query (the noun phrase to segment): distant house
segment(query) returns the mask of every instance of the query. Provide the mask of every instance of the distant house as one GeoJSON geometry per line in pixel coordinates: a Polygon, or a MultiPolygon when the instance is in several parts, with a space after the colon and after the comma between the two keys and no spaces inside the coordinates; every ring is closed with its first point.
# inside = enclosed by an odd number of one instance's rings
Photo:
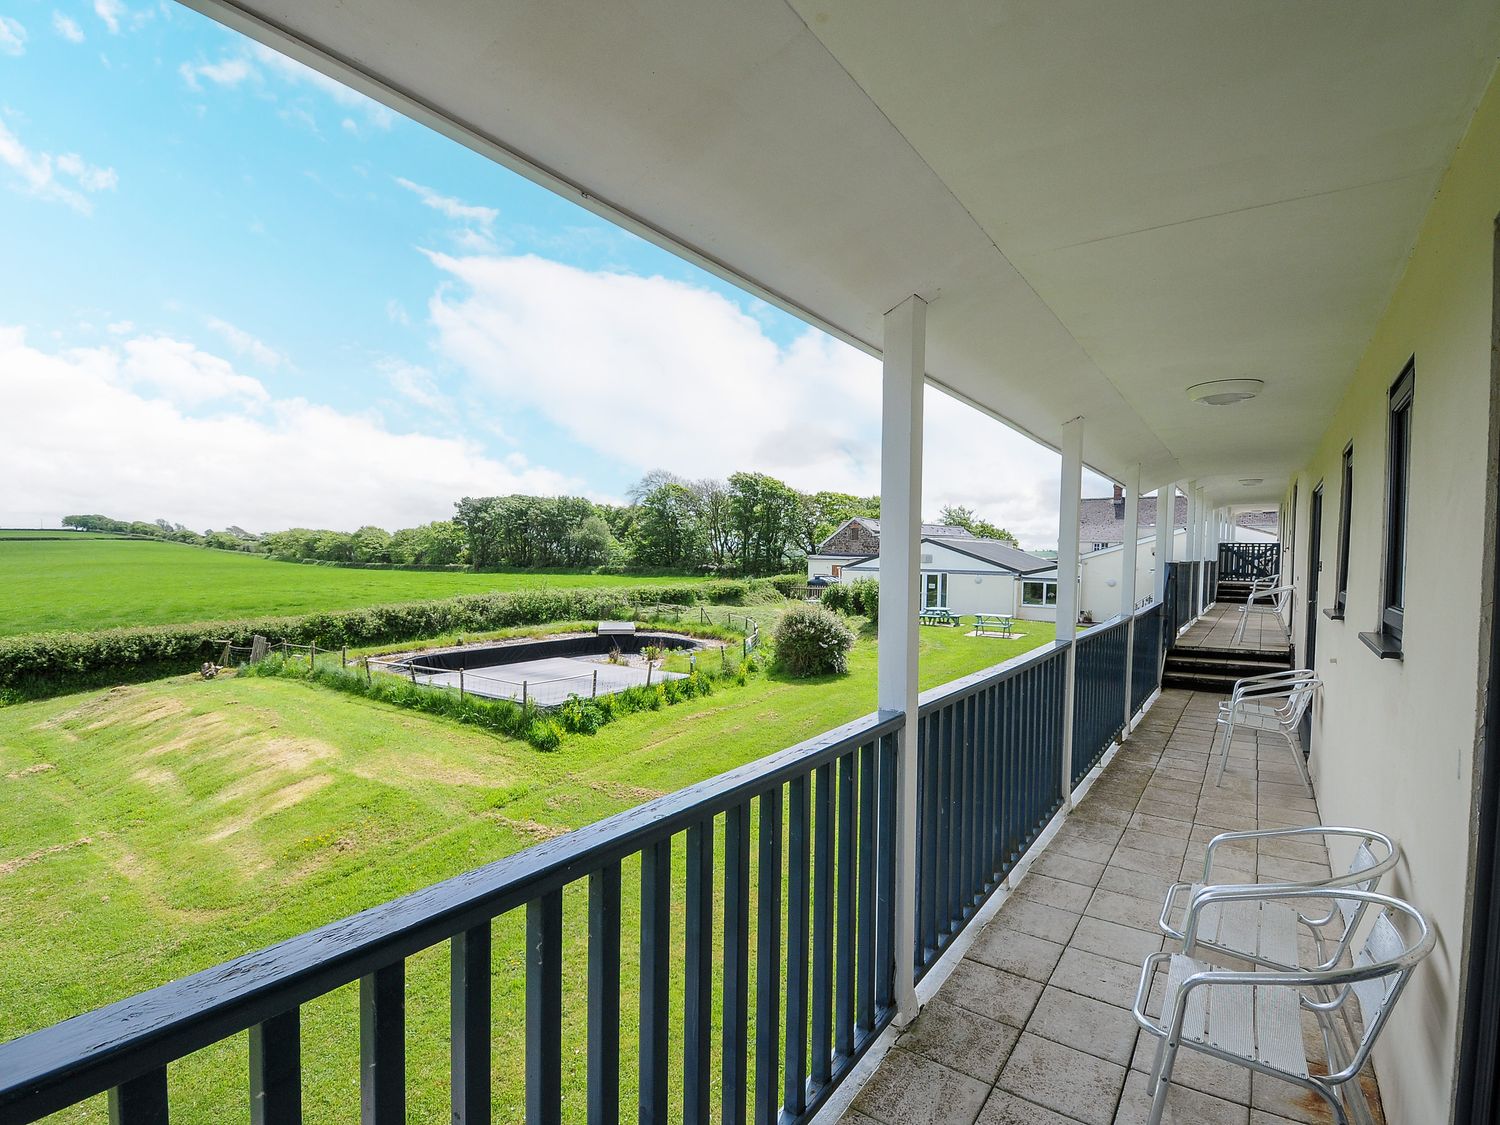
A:
{"type": "MultiPolygon", "coordinates": [[[[1120,486],[1116,484],[1113,497],[1081,499],[1080,504],[1079,539],[1081,554],[1117,546],[1124,541],[1126,503],[1120,486]]],[[[1236,538],[1240,541],[1274,541],[1278,533],[1278,514],[1274,511],[1242,513],[1236,517],[1236,538]]],[[[1157,500],[1154,495],[1138,499],[1138,518],[1139,536],[1154,534],[1157,512],[1157,500]]],[[[1186,496],[1178,495],[1175,500],[1174,529],[1185,530],[1187,526],[1188,501],[1186,496]]]]}
{"type": "MultiPolygon", "coordinates": [[[[996,613],[1034,620],[1055,620],[1057,561],[1024,552],[1006,541],[977,538],[967,534],[927,535],[924,530],[921,544],[921,608],[926,609],[944,608],[955,614],[996,613]]],[[[879,578],[879,557],[873,555],[841,563],[839,581],[849,582],[862,577],[879,578]]]]}
{"type": "MultiPolygon", "coordinates": [[[[880,522],[878,518],[855,517],[845,521],[807,559],[809,580],[818,577],[840,577],[843,565],[879,554],[880,522]]],[[[923,523],[922,530],[923,537],[973,539],[972,534],[963,528],[940,524],[923,523]]]]}

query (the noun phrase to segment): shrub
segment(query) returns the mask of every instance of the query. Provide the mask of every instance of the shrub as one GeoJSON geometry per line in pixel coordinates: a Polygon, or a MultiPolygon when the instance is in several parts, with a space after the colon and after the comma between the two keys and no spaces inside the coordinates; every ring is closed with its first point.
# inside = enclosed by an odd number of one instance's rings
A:
{"type": "Polygon", "coordinates": [[[727,604],[740,605],[744,604],[751,591],[751,583],[746,581],[716,580],[705,583],[703,587],[705,600],[718,604],[727,604]]]}
{"type": "Polygon", "coordinates": [[[788,610],[777,625],[774,636],[776,661],[781,668],[791,675],[800,677],[847,673],[849,652],[855,640],[853,632],[837,614],[820,605],[799,605],[788,610]]]}
{"type": "Polygon", "coordinates": [[[878,620],[879,589],[879,580],[875,578],[862,577],[854,580],[849,587],[853,612],[865,617],[873,624],[878,620]]]}
{"type": "Polygon", "coordinates": [[[852,587],[841,583],[837,583],[824,587],[820,597],[820,603],[828,609],[843,613],[852,612],[853,599],[852,587]]]}
{"type": "Polygon", "coordinates": [[[794,589],[807,585],[807,576],[800,572],[794,572],[772,576],[764,580],[768,584],[784,597],[791,597],[794,589]]]}

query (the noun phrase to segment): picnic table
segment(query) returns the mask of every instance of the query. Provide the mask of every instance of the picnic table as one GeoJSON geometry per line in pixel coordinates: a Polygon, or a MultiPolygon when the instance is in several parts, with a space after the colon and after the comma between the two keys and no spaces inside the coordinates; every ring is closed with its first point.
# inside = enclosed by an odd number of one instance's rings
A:
{"type": "Polygon", "coordinates": [[[948,610],[944,609],[924,609],[919,614],[919,623],[924,624],[954,626],[959,626],[962,622],[961,617],[953,614],[948,610]]]}
{"type": "Polygon", "coordinates": [[[1014,624],[1014,615],[1005,614],[979,613],[974,615],[976,633],[985,633],[991,631],[992,626],[996,632],[1007,636],[1013,632],[1014,624]]]}

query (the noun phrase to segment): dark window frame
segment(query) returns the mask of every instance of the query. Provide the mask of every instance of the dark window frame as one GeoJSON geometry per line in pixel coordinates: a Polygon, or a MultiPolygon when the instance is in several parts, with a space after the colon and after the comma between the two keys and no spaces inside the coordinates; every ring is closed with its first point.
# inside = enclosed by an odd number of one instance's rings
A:
{"type": "Polygon", "coordinates": [[[1341,465],[1341,483],[1334,605],[1330,615],[1338,619],[1344,618],[1347,609],[1351,543],[1353,474],[1353,443],[1349,442],[1343,451],[1341,465]]]}
{"type": "Polygon", "coordinates": [[[1411,485],[1412,415],[1414,398],[1415,364],[1413,356],[1389,389],[1387,419],[1385,512],[1378,626],[1374,631],[1360,634],[1361,640],[1382,658],[1402,659],[1404,627],[1404,604],[1407,585],[1407,547],[1411,485]]]}

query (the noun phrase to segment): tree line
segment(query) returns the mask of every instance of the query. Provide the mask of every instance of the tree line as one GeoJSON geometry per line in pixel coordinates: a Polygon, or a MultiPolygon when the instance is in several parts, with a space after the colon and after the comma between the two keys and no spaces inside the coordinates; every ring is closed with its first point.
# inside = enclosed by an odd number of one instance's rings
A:
{"type": "MultiPolygon", "coordinates": [[[[584,497],[514,495],[461,498],[452,518],[390,532],[371,524],[352,532],[299,528],[255,534],[238,527],[200,533],[169,521],[123,521],[100,515],[70,515],[63,525],[89,531],[141,536],[304,561],[366,565],[469,566],[479,569],[609,569],[754,576],[780,573],[797,566],[850,517],[878,518],[881,498],[830,491],[804,493],[765,473],[737,472],[724,479],[691,480],[660,470],[648,473],[630,489],[626,504],[599,503],[584,497]]],[[[962,507],[943,508],[942,521],[984,537],[1014,540],[1010,533],[962,507]]]]}

